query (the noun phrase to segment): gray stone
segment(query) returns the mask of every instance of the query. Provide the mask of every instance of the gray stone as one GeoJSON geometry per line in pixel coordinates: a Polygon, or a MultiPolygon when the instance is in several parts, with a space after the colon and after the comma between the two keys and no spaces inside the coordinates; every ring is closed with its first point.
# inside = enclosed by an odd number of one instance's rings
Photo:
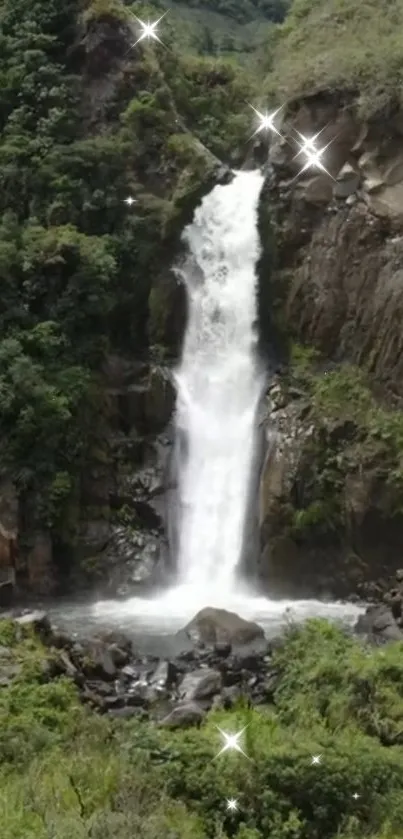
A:
{"type": "Polygon", "coordinates": [[[336,179],[336,183],[333,188],[333,193],[336,198],[346,198],[352,194],[355,193],[358,188],[360,180],[360,176],[358,172],[356,172],[350,164],[346,163],[340,171],[336,179]]]}
{"type": "Polygon", "coordinates": [[[38,611],[33,611],[16,618],[16,622],[23,627],[34,631],[39,634],[49,634],[51,631],[50,621],[45,611],[37,610],[38,611]]]}
{"type": "Polygon", "coordinates": [[[161,661],[158,665],[150,680],[150,684],[153,686],[157,686],[169,689],[175,683],[177,671],[174,665],[169,661],[161,661]]]}
{"type": "Polygon", "coordinates": [[[198,669],[186,675],[179,686],[178,692],[182,699],[189,700],[205,699],[211,697],[215,694],[219,693],[222,685],[221,675],[218,671],[211,669],[198,669]]]}
{"type": "Polygon", "coordinates": [[[258,638],[263,638],[264,634],[263,629],[257,624],[251,621],[245,620],[236,614],[222,609],[208,607],[198,612],[185,628],[185,632],[195,643],[208,644],[214,644],[222,642],[238,645],[246,644],[258,638]]]}
{"type": "Polygon", "coordinates": [[[177,705],[166,717],[161,720],[160,725],[171,728],[180,728],[195,725],[200,725],[205,715],[204,711],[199,705],[194,702],[188,702],[177,705]]]}

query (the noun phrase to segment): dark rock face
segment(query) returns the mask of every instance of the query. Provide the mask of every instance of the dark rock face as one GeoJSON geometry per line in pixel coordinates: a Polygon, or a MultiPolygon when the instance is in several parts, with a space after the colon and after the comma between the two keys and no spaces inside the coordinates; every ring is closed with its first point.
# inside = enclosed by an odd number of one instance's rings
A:
{"type": "Polygon", "coordinates": [[[267,417],[265,424],[267,439],[267,453],[261,476],[259,504],[260,557],[259,570],[261,584],[277,596],[302,597],[310,596],[346,598],[355,595],[365,600],[382,596],[390,577],[400,565],[403,548],[403,519],[399,509],[399,489],[391,485],[384,444],[369,437],[367,442],[356,423],[331,420],[313,411],[308,390],[275,380],[267,394],[267,417]]]}
{"type": "Polygon", "coordinates": [[[261,201],[271,209],[276,245],[276,271],[271,283],[277,289],[286,288],[287,298],[280,302],[288,333],[302,342],[316,346],[327,358],[346,359],[358,365],[371,356],[371,373],[393,393],[403,395],[403,364],[401,322],[403,301],[400,264],[401,260],[403,219],[401,198],[403,178],[400,130],[395,119],[362,124],[355,115],[352,102],[341,101],[336,91],[327,91],[290,103],[281,132],[293,137],[297,131],[309,137],[321,132],[321,143],[326,147],[326,167],[335,181],[324,174],[308,171],[295,180],[301,165],[291,145],[276,137],[270,149],[271,173],[261,201]]]}

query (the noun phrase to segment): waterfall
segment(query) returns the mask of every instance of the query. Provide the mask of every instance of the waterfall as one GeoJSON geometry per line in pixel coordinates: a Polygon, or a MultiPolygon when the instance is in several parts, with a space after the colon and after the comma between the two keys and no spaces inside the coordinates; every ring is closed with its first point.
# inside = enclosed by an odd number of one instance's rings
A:
{"type": "Polygon", "coordinates": [[[230,591],[235,588],[242,549],[251,473],[255,446],[255,417],[264,379],[257,355],[256,319],[257,315],[255,266],[260,252],[257,218],[258,201],[264,178],[259,171],[237,173],[230,184],[217,186],[204,199],[183,235],[187,253],[184,263],[176,270],[186,285],[188,296],[188,320],[181,361],[175,375],[177,386],[176,437],[187,442],[180,455],[178,482],[178,501],[176,530],[178,534],[178,584],[193,588],[230,591]]]}
{"type": "Polygon", "coordinates": [[[155,591],[151,597],[132,597],[127,600],[98,601],[89,612],[94,622],[110,621],[111,626],[137,627],[143,643],[146,635],[169,634],[182,628],[203,607],[214,606],[237,612],[243,617],[259,621],[270,634],[277,634],[291,606],[293,620],[300,621],[315,615],[352,623],[363,610],[361,606],[315,601],[271,601],[240,580],[239,568],[243,555],[248,556],[251,528],[246,528],[246,518],[251,507],[252,475],[257,453],[257,411],[265,380],[264,372],[259,365],[255,327],[257,320],[257,303],[255,266],[259,257],[259,239],[257,227],[257,211],[263,176],[258,172],[242,172],[228,185],[215,187],[202,203],[183,235],[187,256],[177,271],[186,285],[188,296],[188,319],[181,362],[175,373],[177,385],[175,479],[177,498],[171,509],[177,554],[177,582],[171,588],[155,591]]]}

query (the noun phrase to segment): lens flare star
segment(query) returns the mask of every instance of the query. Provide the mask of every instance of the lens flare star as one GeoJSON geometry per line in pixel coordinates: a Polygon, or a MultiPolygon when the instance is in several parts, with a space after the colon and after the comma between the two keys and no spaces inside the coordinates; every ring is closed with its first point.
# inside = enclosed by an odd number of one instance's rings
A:
{"type": "Polygon", "coordinates": [[[301,146],[295,157],[297,157],[301,154],[310,152],[313,153],[317,152],[316,143],[318,138],[324,129],[323,129],[312,137],[308,138],[298,131],[295,130],[303,144],[299,143],[300,147],[301,146]]]}
{"type": "Polygon", "coordinates": [[[252,136],[253,137],[262,131],[271,131],[281,137],[281,135],[277,128],[276,128],[274,124],[274,120],[277,115],[281,110],[284,107],[282,106],[275,111],[270,114],[266,113],[264,114],[260,112],[253,106],[249,105],[260,120],[260,124],[252,136]]]}
{"type": "Polygon", "coordinates": [[[236,799],[230,798],[232,799],[227,799],[227,810],[232,812],[237,811],[238,807],[238,803],[236,799]]]}
{"type": "Polygon", "coordinates": [[[134,17],[138,24],[140,24],[142,30],[140,36],[134,44],[130,47],[129,51],[134,48],[137,44],[146,39],[149,40],[154,40],[158,42],[163,45],[156,31],[159,24],[168,12],[165,12],[160,18],[153,23],[149,21],[145,22],[135,16],[134,17]]]}
{"type": "Polygon", "coordinates": [[[240,738],[246,729],[246,726],[239,732],[235,734],[230,734],[223,731],[220,727],[216,726],[218,730],[222,736],[224,740],[224,746],[217,755],[217,757],[229,750],[234,750],[239,752],[248,759],[250,759],[243,750],[239,743],[240,738]]]}
{"type": "Polygon", "coordinates": [[[321,754],[319,755],[313,755],[311,761],[311,765],[319,765],[321,762],[322,755],[321,754]]]}
{"type": "Polygon", "coordinates": [[[125,202],[128,206],[132,206],[135,203],[137,203],[136,199],[130,196],[125,199],[124,200],[124,204],[125,202]]]}
{"type": "Polygon", "coordinates": [[[354,793],[352,796],[356,801],[360,798],[360,795],[358,793],[354,793]]]}
{"type": "Polygon", "coordinates": [[[334,180],[333,176],[330,173],[325,167],[322,162],[321,158],[324,153],[330,144],[329,142],[326,146],[320,149],[310,150],[307,148],[301,147],[301,151],[305,154],[306,158],[306,162],[302,169],[300,170],[299,175],[303,174],[306,170],[312,167],[316,168],[325,173],[329,177],[334,180]]]}
{"type": "Polygon", "coordinates": [[[307,161],[299,173],[299,176],[309,168],[315,167],[323,172],[334,180],[333,176],[330,173],[325,167],[321,159],[323,154],[333,141],[332,139],[328,144],[321,148],[317,148],[316,143],[318,138],[324,129],[320,131],[312,137],[307,137],[296,129],[294,130],[302,142],[297,141],[300,147],[294,158],[295,160],[299,155],[304,154],[307,161]]]}

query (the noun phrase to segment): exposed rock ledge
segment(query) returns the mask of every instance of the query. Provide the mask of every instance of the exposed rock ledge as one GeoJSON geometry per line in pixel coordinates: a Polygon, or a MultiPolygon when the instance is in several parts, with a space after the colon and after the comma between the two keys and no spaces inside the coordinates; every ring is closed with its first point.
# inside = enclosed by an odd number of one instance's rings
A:
{"type": "Polygon", "coordinates": [[[403,396],[403,171],[403,113],[399,111],[364,124],[357,118],[353,98],[339,91],[328,91],[289,103],[281,130],[291,143],[275,136],[269,154],[272,172],[262,196],[263,205],[269,204],[274,216],[274,230],[277,242],[277,270],[274,279],[278,295],[285,303],[286,328],[301,340],[316,345],[328,358],[347,359],[358,364],[367,364],[370,371],[393,395],[403,396]],[[297,130],[309,138],[321,132],[316,143],[322,147],[329,145],[322,160],[332,177],[308,170],[296,178],[303,165],[302,156],[294,156],[299,147],[291,141],[298,138],[297,130]]]}

